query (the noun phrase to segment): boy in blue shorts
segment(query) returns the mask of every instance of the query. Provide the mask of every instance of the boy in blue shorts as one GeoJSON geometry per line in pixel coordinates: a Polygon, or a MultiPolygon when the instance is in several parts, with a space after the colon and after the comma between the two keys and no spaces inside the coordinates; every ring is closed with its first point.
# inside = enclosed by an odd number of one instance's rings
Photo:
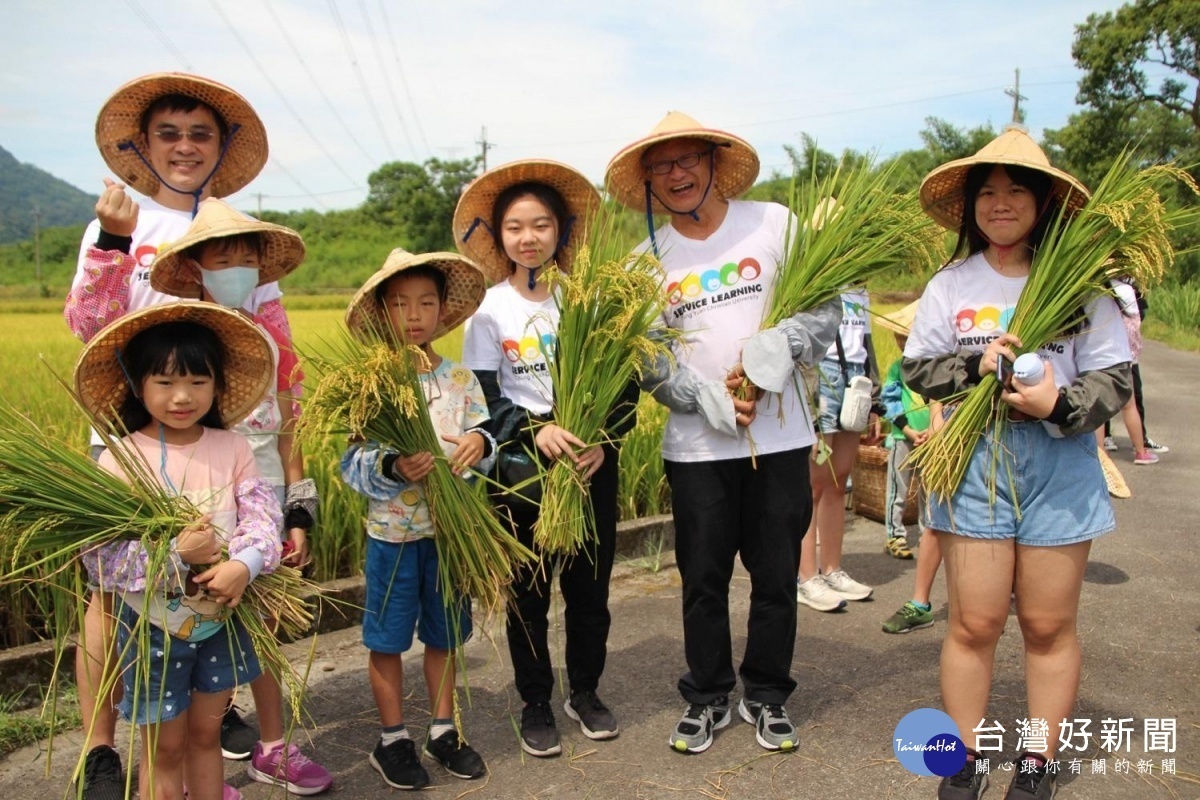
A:
{"type": "MultiPolygon", "coordinates": [[[[382,734],[369,760],[390,787],[417,791],[430,782],[404,723],[402,654],[412,646],[414,628],[424,647],[424,672],[433,715],[423,751],[456,777],[473,780],[487,773],[482,758],[463,740],[454,725],[455,650],[472,632],[469,597],[445,597],[449,588],[439,585],[434,526],[425,497],[423,479],[434,469],[433,453],[401,453],[374,442],[353,442],[341,461],[342,480],[369,498],[365,573],[366,587],[363,640],[369,651],[369,676],[382,724],[382,734]]],[[[388,326],[399,341],[422,348],[430,369],[421,376],[431,419],[456,472],[471,467],[486,472],[495,456],[495,443],[487,429],[488,413],[483,393],[472,371],[438,356],[430,342],[462,323],[478,306],[485,293],[485,277],[473,263],[451,252],[416,256],[398,248],[356,294],[347,311],[346,324],[357,335],[388,326]]]]}

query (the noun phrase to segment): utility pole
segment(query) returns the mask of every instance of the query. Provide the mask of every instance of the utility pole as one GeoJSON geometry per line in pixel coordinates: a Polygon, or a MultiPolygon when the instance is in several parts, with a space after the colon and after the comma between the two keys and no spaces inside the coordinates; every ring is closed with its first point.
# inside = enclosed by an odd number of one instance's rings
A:
{"type": "Polygon", "coordinates": [[[262,207],[263,193],[257,192],[255,195],[257,199],[257,215],[260,219],[262,215],[262,207]]]}
{"type": "Polygon", "coordinates": [[[35,254],[35,280],[40,288],[42,282],[41,278],[40,241],[40,207],[35,204],[33,211],[35,226],[34,234],[35,254]]]}
{"type": "Polygon", "coordinates": [[[1029,99],[1025,96],[1020,94],[1020,71],[1018,67],[1015,71],[1015,86],[1005,90],[1005,94],[1013,98],[1012,124],[1024,124],[1024,114],[1020,107],[1021,101],[1029,99]]]}
{"type": "Polygon", "coordinates": [[[494,149],[496,145],[487,139],[487,130],[486,126],[481,126],[481,139],[476,142],[481,147],[482,172],[487,172],[487,156],[489,149],[494,149]]]}

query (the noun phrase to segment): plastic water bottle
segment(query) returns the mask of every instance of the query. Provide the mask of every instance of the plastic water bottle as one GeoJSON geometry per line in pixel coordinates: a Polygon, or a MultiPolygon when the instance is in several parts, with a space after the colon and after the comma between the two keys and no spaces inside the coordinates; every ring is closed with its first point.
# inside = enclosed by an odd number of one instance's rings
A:
{"type": "Polygon", "coordinates": [[[1035,353],[1026,353],[1017,357],[1013,364],[1012,370],[1015,378],[1023,384],[1029,386],[1037,385],[1042,381],[1045,371],[1042,359],[1035,353]]]}

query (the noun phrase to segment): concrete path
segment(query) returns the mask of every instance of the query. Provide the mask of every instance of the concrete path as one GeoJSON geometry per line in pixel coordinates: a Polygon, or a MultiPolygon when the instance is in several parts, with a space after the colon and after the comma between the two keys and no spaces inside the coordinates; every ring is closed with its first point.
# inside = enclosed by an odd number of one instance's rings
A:
{"type": "MultiPolygon", "coordinates": [[[[683,666],[678,577],[669,550],[658,565],[645,561],[622,564],[614,584],[610,657],[600,693],[619,717],[623,733],[611,742],[591,742],[560,712],[564,755],[547,761],[522,755],[515,732],[520,715],[500,626],[493,626],[466,647],[470,705],[464,711],[468,737],[489,763],[490,776],[481,782],[461,782],[428,764],[437,796],[528,799],[807,798],[846,800],[861,798],[933,798],[937,781],[911,775],[894,760],[891,737],[898,720],[917,707],[938,707],[937,660],[947,612],[940,578],[933,597],[938,625],[903,636],[884,635],[878,625],[910,596],[913,566],[884,554],[881,525],[856,518],[847,529],[845,567],[855,577],[876,587],[875,598],[835,615],[801,609],[794,667],[799,686],[787,708],[801,729],[801,746],[796,754],[768,754],[756,745],[751,727],[735,719],[705,754],[684,757],[668,749],[666,738],[684,707],[674,687],[683,666]]],[[[1119,425],[1117,460],[1135,496],[1115,503],[1120,530],[1096,542],[1084,586],[1080,626],[1085,659],[1077,716],[1091,719],[1095,735],[1106,718],[1133,719],[1132,749],[1118,754],[1101,752],[1095,737],[1078,774],[1063,776],[1058,797],[1094,800],[1200,797],[1200,701],[1197,641],[1200,625],[1195,513],[1200,507],[1200,439],[1194,421],[1200,420],[1199,357],[1149,342],[1143,359],[1151,435],[1172,447],[1157,466],[1136,468],[1119,425]],[[1144,753],[1144,720],[1177,720],[1175,753],[1144,753]],[[1162,758],[1174,758],[1177,776],[1160,776],[1162,758]],[[1107,774],[1092,774],[1093,759],[1104,758],[1107,774]],[[1153,763],[1152,774],[1137,774],[1140,759],[1153,763]],[[1129,774],[1121,773],[1118,758],[1129,759],[1129,774]]],[[[321,636],[313,651],[311,744],[305,747],[335,772],[333,798],[393,797],[366,760],[379,732],[357,628],[321,636]]],[[[0,762],[0,798],[63,797],[79,736],[57,739],[51,775],[44,777],[45,753],[29,747],[0,762]]],[[[1004,723],[1007,756],[1016,753],[1015,721],[1025,716],[1020,640],[1014,616],[998,648],[990,717],[1004,723]]],[[[417,658],[408,660],[409,722],[419,736],[429,716],[417,658]]],[[[739,572],[731,589],[736,650],[743,646],[749,581],[739,572]]],[[[227,762],[227,775],[248,800],[284,796],[245,778],[242,765],[227,762]]],[[[1010,773],[997,773],[986,798],[1001,799],[1010,773]]],[[[293,646],[298,659],[307,657],[308,642],[293,646]]]]}

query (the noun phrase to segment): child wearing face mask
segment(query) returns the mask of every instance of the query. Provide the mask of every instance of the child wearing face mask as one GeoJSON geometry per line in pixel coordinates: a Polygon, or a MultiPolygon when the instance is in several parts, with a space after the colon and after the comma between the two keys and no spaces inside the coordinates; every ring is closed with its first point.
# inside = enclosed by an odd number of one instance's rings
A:
{"type": "MultiPolygon", "coordinates": [[[[258,286],[279,280],[300,265],[306,252],[300,235],[288,228],[251,219],[217,198],[202,201],[196,217],[186,235],[160,251],[149,272],[153,290],[183,298],[195,298],[234,309],[249,317],[243,306],[258,286]]],[[[261,476],[272,485],[284,511],[284,560],[299,566],[307,561],[307,532],[313,525],[317,501],[314,481],[303,477],[303,462],[299,449],[293,446],[293,389],[299,364],[285,334],[268,321],[252,318],[270,343],[276,376],[263,400],[247,417],[230,428],[248,438],[261,476]]],[[[267,672],[251,684],[262,733],[257,743],[250,732],[245,743],[225,743],[227,756],[250,757],[249,775],[257,781],[286,787],[292,794],[309,795],[324,792],[333,782],[328,770],[305,757],[297,746],[286,741],[280,688],[274,676],[267,672]]]]}

